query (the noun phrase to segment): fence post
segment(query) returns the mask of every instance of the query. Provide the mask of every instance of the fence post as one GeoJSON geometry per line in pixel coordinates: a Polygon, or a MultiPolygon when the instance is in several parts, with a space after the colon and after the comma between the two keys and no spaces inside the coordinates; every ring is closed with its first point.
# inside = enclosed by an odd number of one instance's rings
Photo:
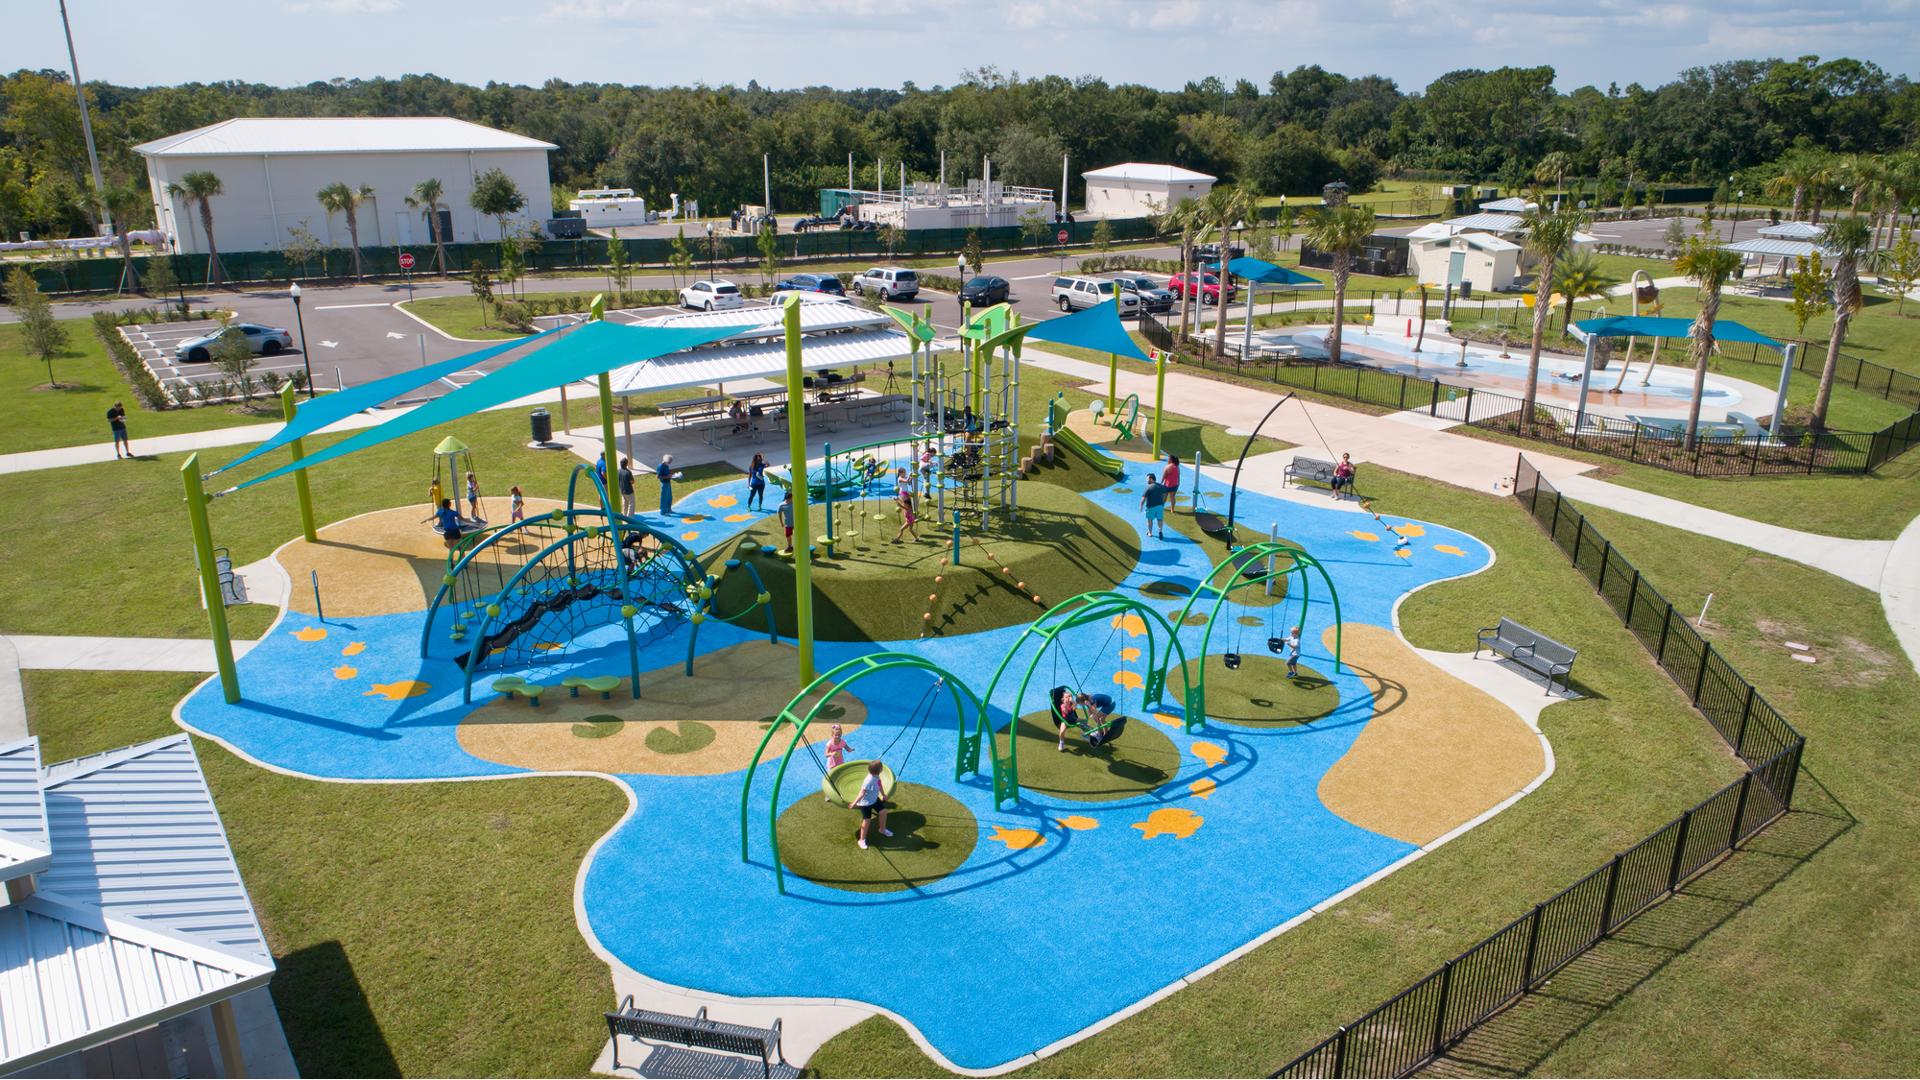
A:
{"type": "Polygon", "coordinates": [[[1534,983],[1534,972],[1537,953],[1537,945],[1544,904],[1535,904],[1532,914],[1523,967],[1523,992],[1530,992],[1534,983]]]}
{"type": "Polygon", "coordinates": [[[1619,873],[1623,855],[1617,854],[1611,862],[1607,888],[1600,919],[1600,930],[1595,940],[1608,934],[1611,928],[1611,920],[1616,898],[1619,873]]]}
{"type": "Polygon", "coordinates": [[[1549,529],[1549,538],[1557,543],[1557,524],[1563,499],[1563,495],[1556,489],[1554,511],[1549,529]]]}
{"type": "Polygon", "coordinates": [[[1463,423],[1470,426],[1474,391],[1473,387],[1468,387],[1468,390],[1463,423]]]}
{"type": "Polygon", "coordinates": [[[1432,400],[1430,406],[1430,416],[1437,416],[1437,408],[1440,384],[1437,380],[1431,384],[1432,386],[1432,400]]]}
{"type": "Polygon", "coordinates": [[[1611,552],[1611,541],[1603,539],[1603,550],[1599,573],[1596,582],[1596,591],[1604,596],[1604,584],[1611,552]]]}
{"type": "Polygon", "coordinates": [[[1626,606],[1626,613],[1622,622],[1630,629],[1632,616],[1637,598],[1637,591],[1640,580],[1640,573],[1636,566],[1630,586],[1629,595],[1626,606]]]}
{"type": "Polygon", "coordinates": [[[1673,857],[1670,866],[1667,883],[1667,890],[1670,894],[1676,891],[1682,869],[1693,810],[1688,810],[1682,816],[1673,857]]]}
{"type": "Polygon", "coordinates": [[[1584,536],[1585,522],[1583,515],[1576,522],[1576,536],[1575,543],[1570,554],[1571,564],[1578,571],[1578,561],[1584,536]]]}
{"type": "Polygon", "coordinates": [[[1432,1035],[1431,1056],[1439,1056],[1444,1040],[1446,1011],[1449,1001],[1454,961],[1449,959],[1442,968],[1441,977],[1441,984],[1432,1035]]]}
{"type": "Polygon", "coordinates": [[[1729,851],[1737,850],[1740,839],[1745,810],[1747,806],[1754,772],[1750,770],[1743,776],[1727,847],[1729,851]]]}
{"type": "Polygon", "coordinates": [[[1756,692],[1755,686],[1749,682],[1738,732],[1734,745],[1735,757],[1742,757],[1742,750],[1746,733],[1751,715],[1756,692]]]}
{"type": "Polygon", "coordinates": [[[1656,663],[1664,663],[1664,649],[1668,639],[1671,623],[1674,613],[1673,605],[1669,601],[1663,622],[1660,640],[1656,652],[1656,663]]]}
{"type": "Polygon", "coordinates": [[[1704,678],[1712,651],[1711,644],[1702,639],[1701,659],[1692,694],[1692,705],[1698,709],[1704,684],[1704,678]]]}
{"type": "Polygon", "coordinates": [[[1345,1077],[1345,1069],[1347,1045],[1348,1028],[1343,1024],[1338,1031],[1336,1040],[1335,1061],[1332,1075],[1335,1079],[1345,1077]]]}

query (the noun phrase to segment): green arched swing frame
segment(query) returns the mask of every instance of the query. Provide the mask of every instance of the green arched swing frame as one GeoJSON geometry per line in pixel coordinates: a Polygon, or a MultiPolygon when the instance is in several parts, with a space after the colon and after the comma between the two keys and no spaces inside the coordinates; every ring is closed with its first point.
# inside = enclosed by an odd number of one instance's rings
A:
{"type": "MultiPolygon", "coordinates": [[[[784,871],[779,849],[778,823],[781,810],[781,791],[787,769],[807,730],[832,700],[866,678],[884,672],[919,670],[933,675],[944,684],[956,710],[956,726],[959,735],[954,777],[957,782],[978,765],[978,734],[968,735],[970,717],[984,717],[986,711],[969,687],[956,675],[928,660],[909,653],[883,652],[852,659],[815,678],[782,708],[757,746],[743,780],[741,800],[741,860],[749,861],[750,801],[753,779],[766,748],[785,725],[795,729],[775,773],[768,817],[770,845],[777,889],[784,894],[784,871]],[[803,704],[817,694],[818,698],[799,712],[803,704]]],[[[997,771],[993,782],[996,794],[1002,786],[997,771]]],[[[931,712],[919,722],[931,722],[931,712]]]]}
{"type": "Polygon", "coordinates": [[[1140,601],[1115,591],[1105,590],[1078,594],[1050,608],[1022,632],[1002,659],[983,698],[990,703],[1003,677],[1030,637],[1041,642],[1022,675],[1009,723],[1006,758],[1000,759],[990,717],[984,704],[980,711],[979,730],[973,742],[974,748],[994,737],[995,807],[1018,796],[1017,728],[1020,708],[1039,663],[1059,642],[1060,635],[1070,629],[1129,614],[1140,615],[1148,640],[1144,660],[1141,711],[1163,703],[1168,665],[1177,655],[1183,683],[1183,724],[1188,732],[1200,731],[1204,725],[1203,699],[1187,676],[1186,656],[1175,629],[1159,611],[1140,601]]]}
{"type": "MultiPolygon", "coordinates": [[[[1342,621],[1339,597],[1330,577],[1321,562],[1299,545],[1278,541],[1263,541],[1236,548],[1210,570],[1206,579],[1190,594],[1177,619],[1182,626],[1198,600],[1210,594],[1213,598],[1198,654],[1201,659],[1197,681],[1197,698],[1204,709],[1206,668],[1205,659],[1210,653],[1211,634],[1219,621],[1220,609],[1234,591],[1287,579],[1298,572],[1301,581],[1299,615],[1295,625],[1304,625],[1310,599],[1308,568],[1317,571],[1326,585],[1333,609],[1333,626],[1335,634],[1334,665],[1336,674],[1341,670],[1342,640],[1342,621]],[[1249,577],[1244,569],[1264,560],[1269,570],[1249,577]],[[1230,577],[1226,585],[1213,584],[1224,571],[1230,577]],[[1275,569],[1275,559],[1287,559],[1286,569],[1275,569]]],[[[1285,602],[1276,600],[1275,607],[1285,602]]],[[[1188,731],[1196,730],[1190,723],[1188,731]]]]}

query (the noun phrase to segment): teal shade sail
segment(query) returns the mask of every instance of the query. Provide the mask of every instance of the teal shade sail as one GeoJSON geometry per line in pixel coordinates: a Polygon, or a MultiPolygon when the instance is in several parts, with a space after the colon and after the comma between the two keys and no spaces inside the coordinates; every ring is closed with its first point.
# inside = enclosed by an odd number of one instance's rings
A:
{"type": "Polygon", "coordinates": [[[1279,266],[1268,261],[1252,257],[1241,257],[1230,261],[1226,268],[1229,273],[1257,284],[1279,286],[1308,287],[1319,287],[1324,284],[1319,280],[1286,267],[1279,266]]]}
{"type": "Polygon", "coordinates": [[[595,321],[579,325],[564,336],[554,335],[539,349],[472,383],[301,459],[218,493],[229,494],[378,445],[626,365],[714,342],[750,328],[736,325],[689,328],[636,326],[595,321]]]}
{"type": "Polygon", "coordinates": [[[1110,300],[1071,315],[1035,324],[1025,335],[1025,341],[1044,341],[1129,357],[1143,361],[1151,359],[1135,342],[1120,321],[1117,300],[1110,300]]]}
{"type": "MultiPolygon", "coordinates": [[[[1690,335],[1692,320],[1677,317],[1633,316],[1613,316],[1577,321],[1573,325],[1585,334],[1609,337],[1642,336],[1657,338],[1684,338],[1690,335]]],[[[1740,323],[1728,320],[1718,320],[1714,323],[1712,336],[1717,342],[1750,343],[1777,349],[1784,348],[1783,344],[1740,323]]]]}
{"type": "Polygon", "coordinates": [[[400,395],[514,350],[539,343],[562,330],[551,329],[529,337],[515,339],[438,363],[404,371],[301,403],[294,417],[266,441],[208,474],[216,475],[365,410],[379,405],[400,395]]]}

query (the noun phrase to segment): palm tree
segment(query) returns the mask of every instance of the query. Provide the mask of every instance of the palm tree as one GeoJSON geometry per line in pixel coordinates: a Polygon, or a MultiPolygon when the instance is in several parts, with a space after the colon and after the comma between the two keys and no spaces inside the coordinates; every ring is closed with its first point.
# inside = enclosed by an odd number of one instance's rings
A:
{"type": "Polygon", "coordinates": [[[436,249],[436,262],[441,275],[446,276],[446,261],[445,238],[442,234],[440,212],[444,191],[441,181],[435,178],[429,178],[418,183],[411,194],[405,201],[410,208],[424,209],[428,219],[431,239],[436,249]]]}
{"type": "Polygon", "coordinates": [[[150,205],[148,192],[130,185],[115,185],[100,191],[89,188],[83,194],[82,201],[89,212],[96,216],[103,214],[111,219],[123,267],[117,295],[129,289],[139,290],[139,275],[131,257],[131,245],[128,234],[132,221],[143,214],[150,205]]]}
{"type": "MultiPolygon", "coordinates": [[[[1218,231],[1220,256],[1219,263],[1220,298],[1216,306],[1216,322],[1213,355],[1217,361],[1224,356],[1226,316],[1226,301],[1229,277],[1226,267],[1230,233],[1237,223],[1255,218],[1257,214],[1257,199],[1248,187],[1242,185],[1212,189],[1204,202],[1206,215],[1218,231]]],[[[1250,300],[1246,318],[1251,322],[1253,314],[1250,300]]]]}
{"type": "Polygon", "coordinates": [[[1537,395],[1537,381],[1545,328],[1550,317],[1550,299],[1555,281],[1556,263],[1571,247],[1575,233],[1584,222],[1584,213],[1571,207],[1548,208],[1543,197],[1537,197],[1533,208],[1524,213],[1522,226],[1526,233],[1524,247],[1536,260],[1536,283],[1527,382],[1521,412],[1523,426],[1532,426],[1537,395]]]}
{"type": "Polygon", "coordinates": [[[1741,264],[1741,255],[1720,248],[1718,236],[1696,235],[1690,239],[1674,262],[1676,271],[1692,280],[1698,287],[1699,310],[1689,332],[1691,354],[1694,364],[1694,377],[1685,440],[1685,448],[1690,451],[1695,448],[1707,367],[1714,345],[1713,330],[1721,300],[1721,288],[1741,264]]]}
{"type": "Polygon", "coordinates": [[[1554,151],[1545,155],[1535,167],[1533,177],[1536,182],[1542,184],[1553,181],[1557,195],[1563,185],[1565,173],[1574,166],[1571,156],[1563,151],[1554,151]]]}
{"type": "Polygon", "coordinates": [[[1791,219],[1801,220],[1803,208],[1808,205],[1809,196],[1829,182],[1829,167],[1826,152],[1809,147],[1801,147],[1787,153],[1779,160],[1780,174],[1766,183],[1765,192],[1772,198],[1791,197],[1791,219]]]}
{"type": "Polygon", "coordinates": [[[1831,277],[1833,322],[1810,423],[1815,430],[1823,429],[1841,348],[1853,315],[1861,309],[1862,297],[1858,276],[1859,260],[1868,247],[1871,237],[1864,219],[1854,215],[1835,219],[1828,227],[1821,241],[1822,245],[1837,254],[1831,277]]]}
{"type": "Polygon", "coordinates": [[[1370,208],[1347,205],[1323,207],[1311,213],[1302,238],[1318,249],[1331,254],[1334,296],[1333,319],[1328,339],[1329,360],[1336,363],[1340,360],[1346,290],[1353,259],[1374,229],[1374,213],[1370,208]]]}
{"type": "Polygon", "coordinates": [[[1563,331],[1569,327],[1576,302],[1583,299],[1604,297],[1619,282],[1601,270],[1592,256],[1583,254],[1567,259],[1557,267],[1552,290],[1561,296],[1564,306],[1563,331]]]}
{"type": "Polygon", "coordinates": [[[322,188],[315,196],[330,216],[334,213],[344,213],[348,229],[356,279],[362,277],[362,258],[357,235],[357,209],[360,204],[373,198],[376,192],[368,185],[362,184],[357,190],[342,182],[337,181],[322,188]]]}
{"type": "Polygon", "coordinates": [[[1167,228],[1178,232],[1182,281],[1180,325],[1177,341],[1184,341],[1190,329],[1193,306],[1196,300],[1196,291],[1194,287],[1192,251],[1196,241],[1205,224],[1204,207],[1199,201],[1189,200],[1180,203],[1166,214],[1167,228]]]}
{"type": "Polygon", "coordinates": [[[223,184],[217,175],[209,171],[199,170],[183,174],[178,182],[169,184],[167,190],[170,195],[181,198],[190,205],[197,204],[209,254],[207,285],[217,285],[224,279],[214,234],[214,220],[209,199],[223,194],[223,184]]]}

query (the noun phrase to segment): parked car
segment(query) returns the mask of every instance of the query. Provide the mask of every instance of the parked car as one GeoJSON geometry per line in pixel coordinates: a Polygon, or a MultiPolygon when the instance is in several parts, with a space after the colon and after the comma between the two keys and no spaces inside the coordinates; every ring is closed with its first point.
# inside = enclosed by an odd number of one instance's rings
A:
{"type": "Polygon", "coordinates": [[[911,269],[888,267],[875,267],[866,271],[853,280],[855,290],[868,295],[875,295],[891,300],[909,299],[917,295],[919,284],[917,274],[911,269]]]}
{"type": "MultiPolygon", "coordinates": [[[[1219,277],[1212,273],[1196,273],[1191,275],[1183,274],[1175,274],[1169,281],[1168,288],[1175,297],[1184,297],[1190,287],[1199,295],[1202,305],[1217,305],[1220,300],[1221,286],[1219,277]],[[1192,285],[1188,284],[1191,277],[1192,285]]],[[[1235,298],[1237,289],[1230,281],[1226,286],[1226,297],[1229,303],[1235,298]]]]}
{"type": "Polygon", "coordinates": [[[1174,294],[1146,275],[1124,274],[1112,278],[1124,292],[1136,295],[1145,311],[1152,312],[1166,312],[1171,310],[1175,299],[1174,294]]]}
{"type": "Polygon", "coordinates": [[[1090,308],[1117,298],[1119,312],[1123,317],[1138,315],[1141,300],[1137,294],[1119,290],[1114,281],[1096,278],[1067,276],[1055,278],[1050,294],[1061,311],[1066,312],[1090,308]]]}
{"type": "Polygon", "coordinates": [[[1010,284],[1005,278],[989,275],[975,276],[963,284],[959,292],[959,299],[975,307],[989,306],[1007,301],[1010,293],[1010,284]]]}
{"type": "MultiPolygon", "coordinates": [[[[1217,263],[1221,255],[1221,246],[1218,242],[1197,245],[1194,250],[1195,259],[1209,263],[1217,263]]],[[[1245,256],[1245,247],[1235,244],[1226,246],[1226,257],[1228,261],[1245,256]]]]}
{"type": "Polygon", "coordinates": [[[216,329],[210,333],[184,340],[176,346],[176,357],[181,361],[203,363],[211,360],[211,350],[224,334],[236,334],[242,337],[253,353],[271,355],[293,347],[293,340],[288,330],[249,323],[234,323],[227,327],[216,329]]]}
{"type": "Polygon", "coordinates": [[[744,300],[741,291],[733,284],[723,280],[700,280],[679,291],[680,304],[684,307],[707,311],[732,309],[742,307],[744,300]]]}
{"type": "Polygon", "coordinates": [[[789,291],[818,293],[836,296],[845,296],[845,288],[837,276],[829,274],[795,274],[781,280],[773,287],[775,292],[789,291]]]}

